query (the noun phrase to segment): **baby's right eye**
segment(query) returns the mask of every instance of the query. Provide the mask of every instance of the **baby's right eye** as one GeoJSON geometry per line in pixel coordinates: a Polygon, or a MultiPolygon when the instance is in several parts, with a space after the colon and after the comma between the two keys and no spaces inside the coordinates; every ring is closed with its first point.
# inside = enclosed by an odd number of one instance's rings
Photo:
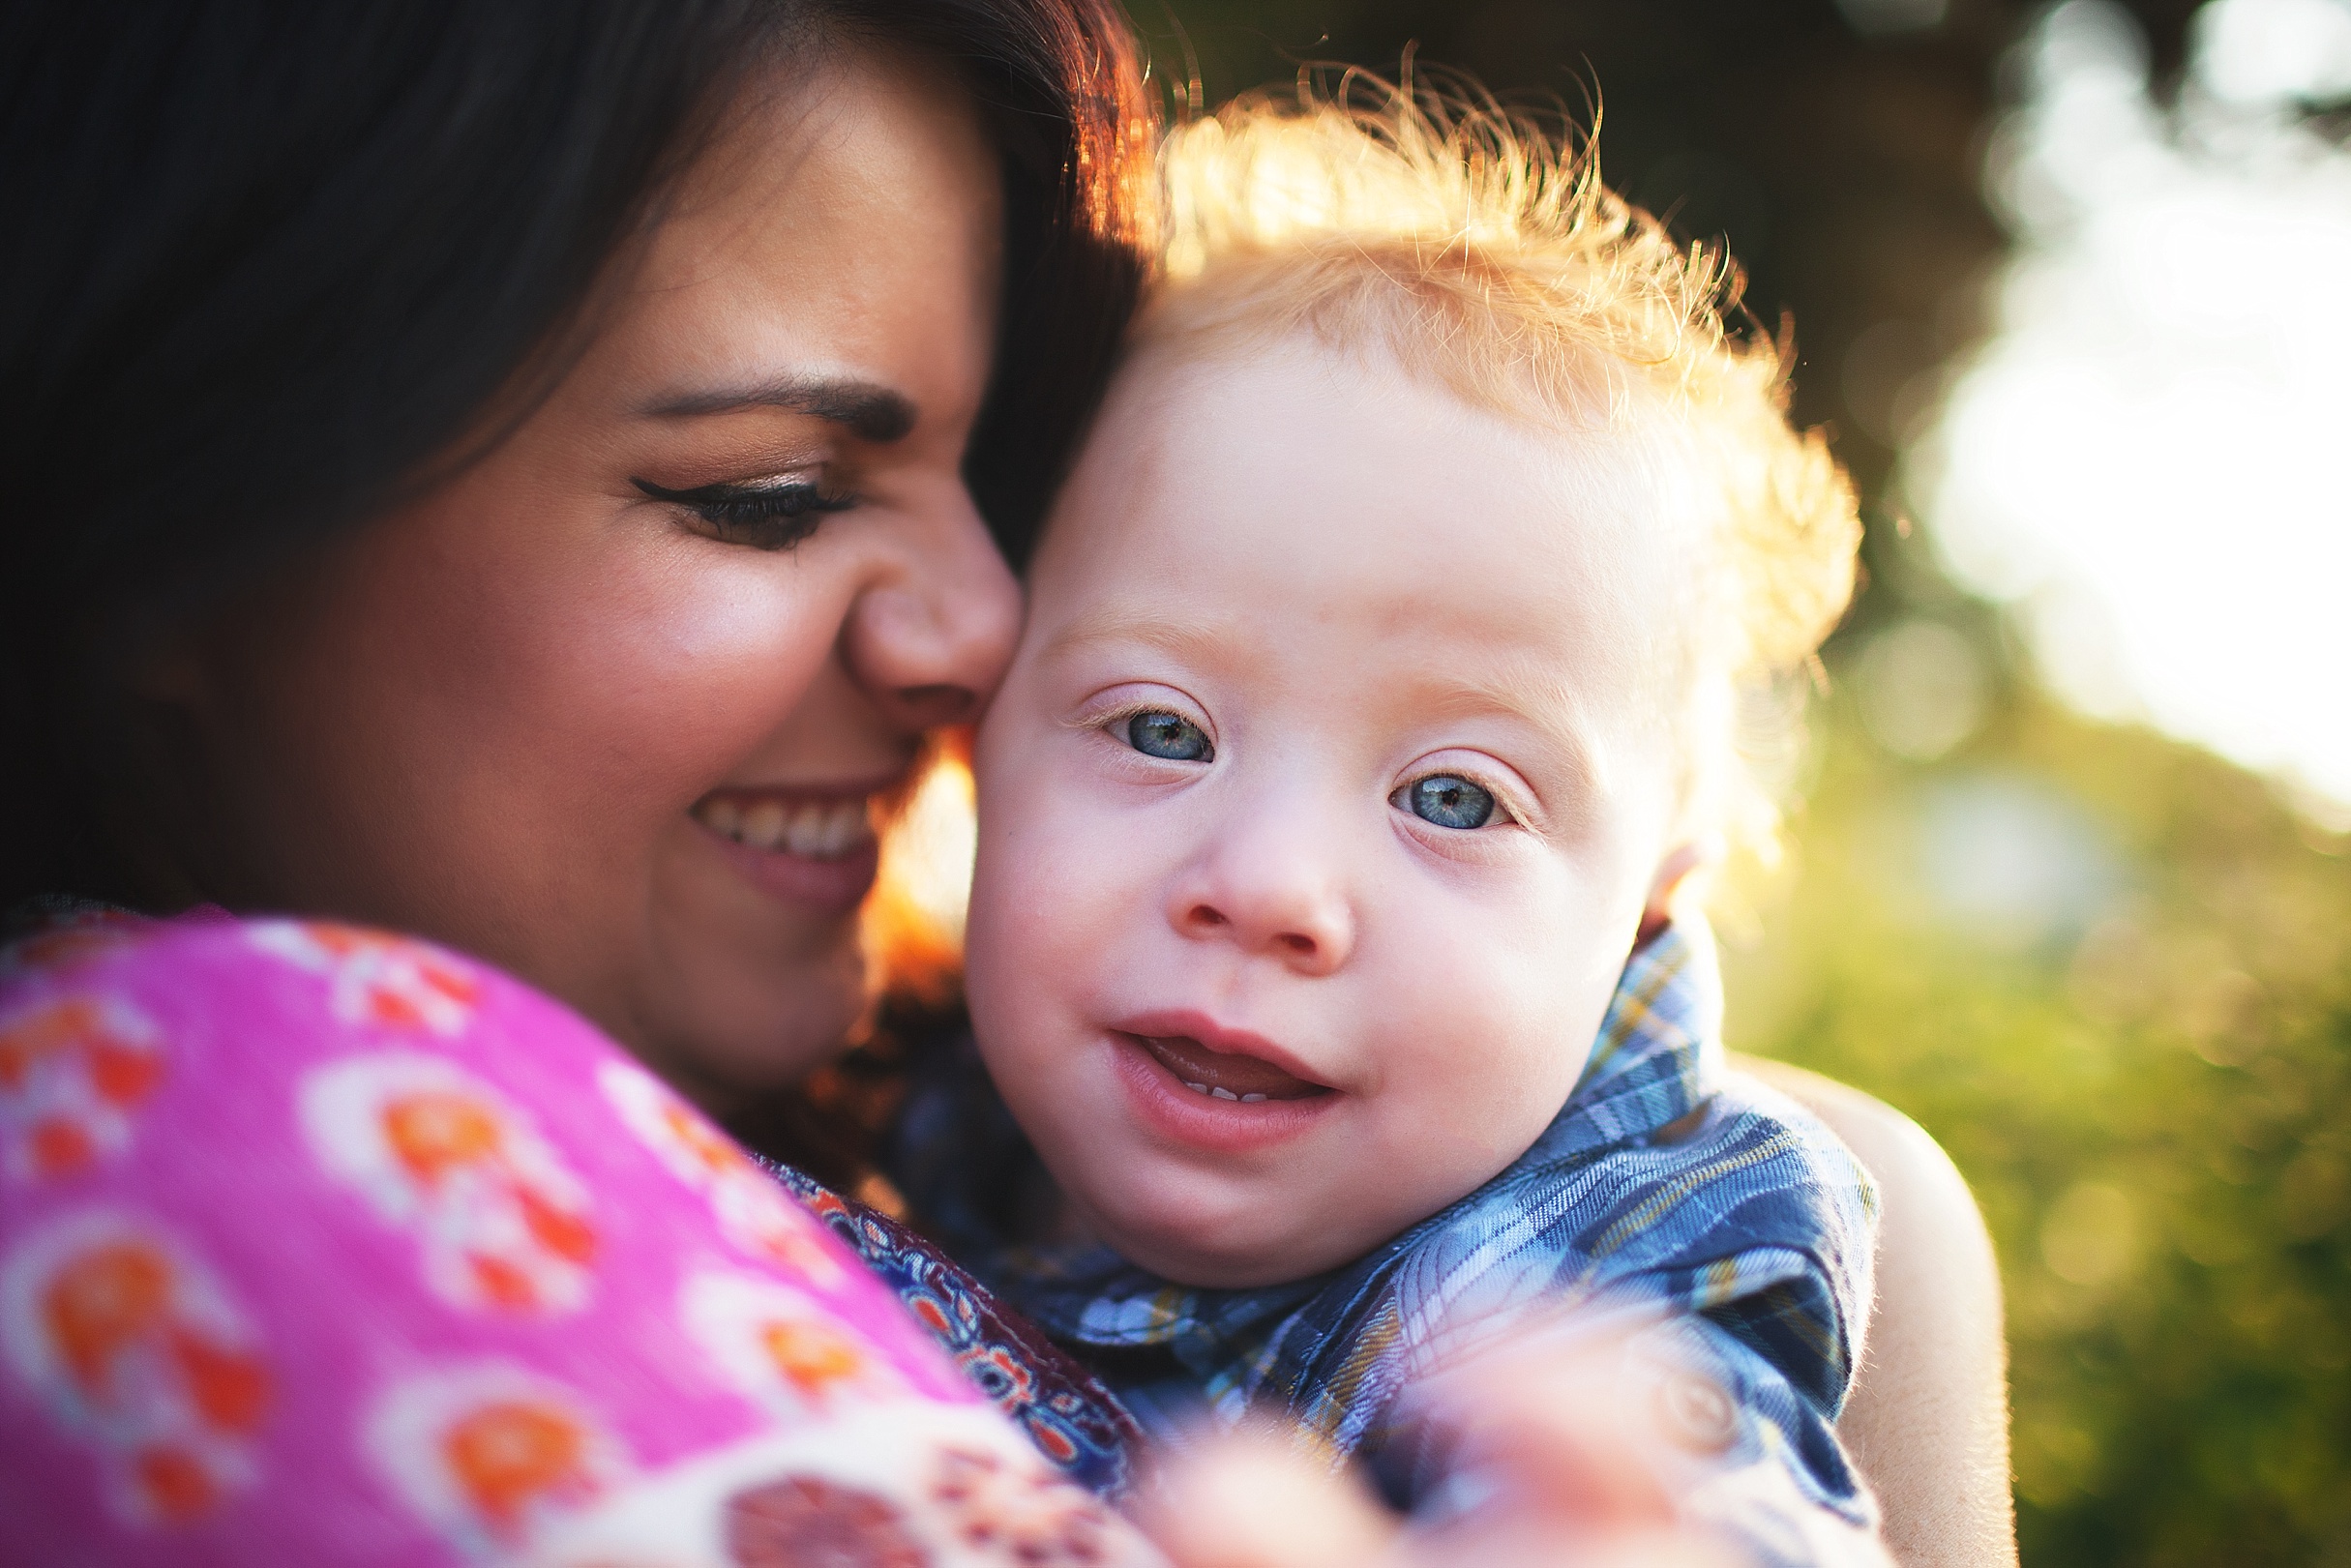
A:
{"type": "Polygon", "coordinates": [[[1213,759],[1213,745],[1201,727],[1178,714],[1163,710],[1138,712],[1126,720],[1123,728],[1129,744],[1141,754],[1164,759],[1204,762],[1213,759]]]}

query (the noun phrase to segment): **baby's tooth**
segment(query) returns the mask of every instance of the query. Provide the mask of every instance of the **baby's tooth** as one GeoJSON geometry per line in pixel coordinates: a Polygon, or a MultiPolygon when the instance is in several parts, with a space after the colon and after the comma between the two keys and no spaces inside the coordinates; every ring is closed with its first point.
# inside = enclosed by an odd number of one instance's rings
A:
{"type": "Polygon", "coordinates": [[[699,814],[703,823],[714,831],[731,838],[739,837],[743,816],[741,807],[732,800],[720,799],[708,802],[699,814]]]}
{"type": "Polygon", "coordinates": [[[1268,1097],[1263,1093],[1248,1093],[1240,1096],[1241,1103],[1264,1103],[1268,1097]]]}
{"type": "Polygon", "coordinates": [[[1234,1092],[1221,1086],[1213,1087],[1209,1092],[1212,1097],[1228,1101],[1235,1101],[1238,1097],[1234,1092]]]}
{"type": "Polygon", "coordinates": [[[1203,1094],[1206,1094],[1210,1091],[1205,1083],[1193,1082],[1186,1080],[1184,1086],[1192,1091],[1203,1094]]]}
{"type": "Polygon", "coordinates": [[[742,813],[741,838],[744,843],[762,849],[774,849],[782,841],[786,831],[787,820],[785,811],[781,804],[773,801],[759,801],[742,813]]]}

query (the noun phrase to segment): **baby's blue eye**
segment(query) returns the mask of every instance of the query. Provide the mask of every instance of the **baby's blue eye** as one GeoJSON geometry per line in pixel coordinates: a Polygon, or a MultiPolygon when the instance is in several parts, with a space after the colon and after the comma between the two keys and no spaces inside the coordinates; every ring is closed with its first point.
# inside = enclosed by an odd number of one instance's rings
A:
{"type": "Polygon", "coordinates": [[[1138,751],[1151,756],[1173,760],[1205,761],[1212,759],[1213,748],[1207,736],[1198,725],[1176,714],[1164,711],[1148,711],[1134,715],[1125,725],[1128,741],[1138,751]]]}
{"type": "Polygon", "coordinates": [[[1482,827],[1493,817],[1497,803],[1489,790],[1460,776],[1440,773],[1417,780],[1399,790],[1395,802],[1430,823],[1443,828],[1468,830],[1482,827]]]}

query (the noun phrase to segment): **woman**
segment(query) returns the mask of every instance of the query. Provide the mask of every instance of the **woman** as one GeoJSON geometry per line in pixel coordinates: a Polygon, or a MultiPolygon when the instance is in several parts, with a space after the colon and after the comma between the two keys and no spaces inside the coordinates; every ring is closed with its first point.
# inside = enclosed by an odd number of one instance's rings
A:
{"type": "Polygon", "coordinates": [[[859,809],[905,784],[924,729],[965,715],[992,683],[1017,612],[1014,584],[979,518],[982,503],[1017,553],[1122,319],[1139,271],[1125,188],[1146,129],[1118,33],[1078,7],[713,5],[328,8],[251,34],[203,7],[129,44],[40,37],[10,52],[32,76],[13,104],[70,123],[11,131],[44,223],[12,277],[10,471],[35,478],[13,497],[11,625],[35,743],[12,758],[10,892],[68,890],[136,904],[321,909],[450,941],[559,993],[707,1104],[796,1080],[835,1046],[862,998],[853,914],[874,866],[859,809]],[[822,65],[864,36],[908,56],[885,86],[844,88],[822,65]],[[825,833],[761,848],[713,826],[818,814],[825,833]],[[974,432],[1000,339],[991,427],[974,432]]]}
{"type": "Polygon", "coordinates": [[[875,872],[867,814],[906,786],[929,731],[969,714],[995,683],[1019,611],[1010,573],[1096,389],[1143,269],[1136,201],[1149,130],[1124,32],[1099,0],[713,0],[380,1],[266,18],[215,3],[164,7],[128,37],[79,7],[15,7],[1,44],[9,210],[41,216],[13,243],[5,282],[6,634],[5,903],[57,892],[165,913],[199,904],[303,911],[421,934],[478,957],[569,1003],[708,1111],[737,1115],[829,1057],[867,999],[855,915],[875,872]]]}

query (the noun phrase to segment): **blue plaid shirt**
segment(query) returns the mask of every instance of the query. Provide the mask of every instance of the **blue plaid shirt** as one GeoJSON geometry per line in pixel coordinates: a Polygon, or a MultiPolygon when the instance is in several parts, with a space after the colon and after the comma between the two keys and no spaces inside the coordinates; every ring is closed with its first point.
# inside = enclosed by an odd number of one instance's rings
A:
{"type": "Polygon", "coordinates": [[[1659,932],[1629,959],[1582,1078],[1560,1113],[1526,1153],[1483,1187],[1349,1265],[1290,1284],[1240,1290],[1185,1288],[1145,1272],[1098,1245],[1055,1249],[1012,1245],[1002,1215],[982,1214],[971,1196],[998,1187],[1019,1139],[969,1054],[916,1093],[904,1123],[898,1175],[931,1228],[989,1287],[1094,1366],[1149,1429],[1171,1435],[1203,1407],[1224,1421],[1271,1408],[1330,1457],[1363,1459],[1396,1501],[1427,1512],[1460,1505],[1476,1492],[1414,1389],[1508,1324],[1523,1333],[1621,1336],[1622,1389],[1670,1439],[1669,1481],[1690,1515],[1728,1529],[1767,1564],[1877,1559],[1873,1508],[1833,1435],[1868,1314],[1876,1206],[1872,1183],[1841,1142],[1796,1104],[1723,1065],[1719,972],[1707,928],[1687,921],[1659,932]]]}

